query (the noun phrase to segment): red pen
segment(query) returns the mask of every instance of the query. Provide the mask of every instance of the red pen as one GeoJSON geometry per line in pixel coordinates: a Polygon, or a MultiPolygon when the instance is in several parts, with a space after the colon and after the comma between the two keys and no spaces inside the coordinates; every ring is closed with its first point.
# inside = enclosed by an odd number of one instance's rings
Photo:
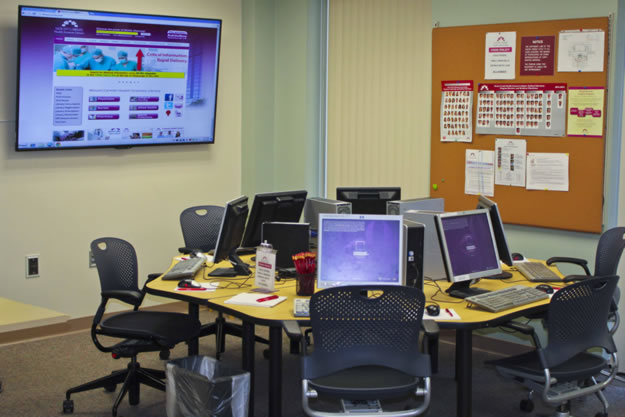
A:
{"type": "Polygon", "coordinates": [[[255,300],[258,302],[271,301],[269,300],[277,299],[278,297],[278,295],[273,295],[271,296],[270,296],[258,299],[259,300],[255,300]]]}
{"type": "Polygon", "coordinates": [[[451,316],[449,317],[453,317],[453,315],[451,311],[447,308],[444,310],[451,316]]]}

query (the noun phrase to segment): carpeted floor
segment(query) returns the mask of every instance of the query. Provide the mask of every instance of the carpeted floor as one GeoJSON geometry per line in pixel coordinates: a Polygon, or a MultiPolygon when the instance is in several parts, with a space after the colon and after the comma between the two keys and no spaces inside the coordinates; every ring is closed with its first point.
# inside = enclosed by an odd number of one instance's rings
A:
{"type": "MultiPolygon", "coordinates": [[[[0,417],[47,417],[63,415],[62,406],[66,389],[107,374],[111,371],[125,367],[127,362],[113,360],[110,356],[97,350],[91,341],[89,332],[85,331],[63,336],[4,346],[0,346],[0,375],[3,391],[0,395],[0,417]]],[[[495,371],[483,365],[484,361],[497,357],[494,353],[476,349],[473,356],[474,369],[473,380],[473,417],[500,417],[531,416],[551,410],[537,401],[536,410],[530,414],[520,411],[518,405],[524,394],[523,388],[499,377],[495,371]]],[[[432,380],[433,398],[427,416],[455,417],[454,345],[443,340],[440,347],[440,371],[432,380]]],[[[288,342],[285,336],[283,367],[283,417],[302,416],[300,397],[299,362],[297,356],[288,354],[288,342]]],[[[166,398],[164,393],[147,387],[142,387],[140,405],[129,406],[126,398],[121,404],[118,416],[166,417],[166,398]]],[[[72,395],[75,406],[74,416],[110,417],[114,394],[99,390],[72,395]]],[[[256,348],[255,417],[267,417],[267,381],[268,363],[262,357],[263,346],[257,344],[256,348]]],[[[625,386],[616,382],[605,391],[611,406],[608,414],[612,417],[625,417],[625,386]]],[[[593,416],[602,409],[595,396],[573,402],[573,410],[576,416],[593,416]]],[[[231,366],[240,367],[240,339],[227,337],[227,350],[222,360],[231,366]]],[[[162,369],[165,362],[158,359],[157,352],[139,356],[142,366],[162,369]]],[[[200,343],[200,354],[214,357],[214,337],[204,337],[200,343]]],[[[187,345],[181,345],[171,352],[171,358],[185,357],[187,345]]],[[[210,313],[202,312],[202,322],[208,322],[211,318],[210,313]]],[[[264,329],[258,328],[257,333],[262,334],[264,329]]]]}

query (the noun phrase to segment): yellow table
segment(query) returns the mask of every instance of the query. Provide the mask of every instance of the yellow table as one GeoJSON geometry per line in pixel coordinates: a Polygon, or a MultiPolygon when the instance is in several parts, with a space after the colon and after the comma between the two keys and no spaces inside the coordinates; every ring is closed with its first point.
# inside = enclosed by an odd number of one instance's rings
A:
{"type": "MultiPolygon", "coordinates": [[[[243,321],[242,358],[242,367],[253,374],[254,370],[254,325],[268,326],[270,335],[269,382],[269,417],[281,416],[282,358],[282,322],[288,320],[296,320],[302,323],[307,323],[309,319],[293,316],[293,299],[297,297],[294,280],[277,283],[275,294],[288,297],[285,301],[271,308],[226,304],[225,301],[238,293],[250,291],[253,287],[254,277],[218,278],[230,286],[244,284],[243,288],[219,289],[213,292],[183,291],[176,291],[177,281],[164,281],[159,278],[146,285],[148,293],[189,302],[189,313],[197,317],[199,313],[199,306],[203,305],[238,318],[243,321]]],[[[439,327],[456,330],[457,406],[457,415],[461,417],[471,417],[472,375],[472,331],[479,328],[494,327],[522,315],[545,310],[549,299],[496,313],[491,313],[468,307],[463,300],[447,296],[444,292],[451,284],[445,281],[425,282],[424,291],[428,304],[435,302],[441,307],[441,313],[436,319],[439,327]],[[445,308],[453,308],[460,316],[460,320],[450,320],[445,313],[445,308]]],[[[513,274],[512,278],[505,280],[482,280],[475,286],[490,290],[495,290],[518,284],[532,286],[538,285],[528,281],[515,270],[510,270],[513,274]]],[[[194,279],[201,283],[217,279],[206,276],[213,268],[230,266],[227,261],[220,264],[205,268],[196,274],[194,279]]],[[[189,355],[198,354],[198,342],[189,343],[189,355]]],[[[253,417],[253,384],[250,393],[250,417],[253,417]]]]}

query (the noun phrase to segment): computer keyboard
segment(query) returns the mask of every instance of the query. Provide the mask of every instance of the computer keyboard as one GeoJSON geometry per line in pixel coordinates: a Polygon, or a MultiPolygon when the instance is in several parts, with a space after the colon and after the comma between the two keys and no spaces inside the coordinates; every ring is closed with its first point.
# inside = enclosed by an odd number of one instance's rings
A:
{"type": "Polygon", "coordinates": [[[534,282],[560,282],[563,280],[549,268],[544,264],[540,262],[515,262],[514,265],[519,272],[528,280],[534,282]]]}
{"type": "Polygon", "coordinates": [[[192,278],[201,267],[203,266],[206,259],[202,257],[196,257],[181,261],[174,265],[171,270],[164,274],[162,278],[164,280],[179,280],[187,278],[192,278]]]}
{"type": "Polygon", "coordinates": [[[465,298],[467,302],[491,312],[496,312],[523,305],[528,304],[548,298],[549,296],[544,292],[535,288],[519,285],[498,290],[465,298]]]}

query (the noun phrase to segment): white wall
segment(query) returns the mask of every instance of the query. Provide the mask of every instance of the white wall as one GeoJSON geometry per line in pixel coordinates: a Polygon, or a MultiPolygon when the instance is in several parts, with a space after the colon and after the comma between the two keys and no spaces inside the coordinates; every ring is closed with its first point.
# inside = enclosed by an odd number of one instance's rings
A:
{"type": "Polygon", "coordinates": [[[99,301],[99,284],[96,270],[88,268],[89,243],[96,237],[115,236],[129,240],[138,251],[140,283],[149,272],[164,271],[182,241],[178,217],[183,208],[198,204],[222,204],[241,193],[241,3],[237,0],[183,0],[168,2],[110,0],[105,4],[88,1],[29,1],[28,5],[45,5],[140,13],[216,18],[223,19],[215,144],[142,148],[119,150],[106,149],[16,153],[14,149],[16,119],[15,105],[17,21],[18,0],[7,0],[0,3],[0,33],[3,40],[0,91],[0,229],[1,296],[63,312],[73,317],[93,315],[99,301]],[[25,254],[41,254],[40,278],[25,279],[25,254]]]}

